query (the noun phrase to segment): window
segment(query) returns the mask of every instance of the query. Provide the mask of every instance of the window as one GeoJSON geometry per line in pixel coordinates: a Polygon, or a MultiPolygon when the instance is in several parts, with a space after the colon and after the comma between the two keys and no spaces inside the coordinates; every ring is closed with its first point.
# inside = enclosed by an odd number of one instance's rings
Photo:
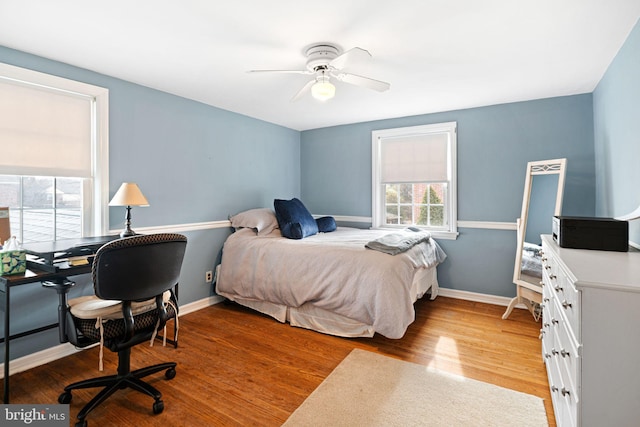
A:
{"type": "Polygon", "coordinates": [[[108,89],[97,87],[0,63],[0,195],[0,206],[9,206],[11,231],[23,243],[106,234],[108,185],[108,89]]]}
{"type": "Polygon", "coordinates": [[[429,230],[438,238],[453,238],[457,235],[456,182],[456,122],[440,124],[372,131],[372,175],[372,219],[374,228],[403,228],[414,226],[429,230]]]}
{"type": "Polygon", "coordinates": [[[82,192],[83,179],[76,178],[0,175],[0,198],[2,205],[10,207],[10,221],[12,233],[22,242],[38,242],[81,237],[83,228],[82,192]]]}

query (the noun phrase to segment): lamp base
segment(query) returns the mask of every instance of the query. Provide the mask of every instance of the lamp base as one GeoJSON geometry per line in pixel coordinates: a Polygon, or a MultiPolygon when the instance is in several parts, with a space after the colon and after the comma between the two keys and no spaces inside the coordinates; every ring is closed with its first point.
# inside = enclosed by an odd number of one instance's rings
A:
{"type": "Polygon", "coordinates": [[[123,230],[120,234],[120,238],[128,237],[136,235],[136,234],[131,228],[131,206],[127,205],[126,207],[125,222],[125,230],[123,230]]]}
{"type": "Polygon", "coordinates": [[[130,228],[124,230],[119,234],[121,238],[128,237],[136,235],[136,233],[132,230],[130,228]]]}

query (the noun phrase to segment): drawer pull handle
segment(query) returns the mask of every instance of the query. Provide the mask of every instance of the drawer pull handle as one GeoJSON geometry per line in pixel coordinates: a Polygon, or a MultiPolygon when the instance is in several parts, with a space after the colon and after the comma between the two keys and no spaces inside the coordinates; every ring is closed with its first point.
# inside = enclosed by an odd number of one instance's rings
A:
{"type": "Polygon", "coordinates": [[[544,281],[540,281],[539,284],[540,286],[544,287],[545,285],[544,281]]]}
{"type": "Polygon", "coordinates": [[[547,328],[551,325],[547,322],[545,322],[543,325],[544,328],[547,328]]]}
{"type": "Polygon", "coordinates": [[[560,353],[563,358],[571,355],[570,354],[569,352],[564,350],[563,348],[560,352],[560,353]]]}
{"type": "Polygon", "coordinates": [[[545,265],[545,269],[549,270],[550,268],[551,270],[551,266],[547,265],[545,265]]]}
{"type": "Polygon", "coordinates": [[[546,262],[548,258],[546,257],[542,257],[541,260],[542,262],[546,262]]]}
{"type": "Polygon", "coordinates": [[[552,280],[554,280],[558,277],[554,274],[552,274],[548,277],[552,280]]]}
{"type": "Polygon", "coordinates": [[[572,303],[567,302],[565,299],[562,303],[562,306],[566,309],[572,307],[572,303]]]}
{"type": "Polygon", "coordinates": [[[554,325],[559,323],[559,321],[557,319],[553,318],[552,317],[551,323],[554,324],[554,325]]]}
{"type": "Polygon", "coordinates": [[[539,339],[543,339],[543,335],[547,332],[542,329],[540,329],[539,339]]]}
{"type": "Polygon", "coordinates": [[[551,386],[551,391],[554,392],[558,391],[558,387],[554,386],[551,386]]]}
{"type": "Polygon", "coordinates": [[[545,303],[550,301],[550,299],[549,298],[545,298],[544,297],[543,302],[545,302],[545,303]]]}
{"type": "Polygon", "coordinates": [[[558,292],[563,291],[563,287],[562,287],[558,285],[554,287],[555,291],[558,292]]]}
{"type": "Polygon", "coordinates": [[[549,353],[545,353],[544,357],[548,359],[549,358],[551,358],[551,355],[549,353]]]}
{"type": "Polygon", "coordinates": [[[570,395],[570,391],[568,390],[567,390],[564,386],[561,390],[562,395],[565,396],[570,395]]]}
{"type": "Polygon", "coordinates": [[[560,353],[554,348],[553,347],[551,351],[552,355],[556,355],[560,353]]]}

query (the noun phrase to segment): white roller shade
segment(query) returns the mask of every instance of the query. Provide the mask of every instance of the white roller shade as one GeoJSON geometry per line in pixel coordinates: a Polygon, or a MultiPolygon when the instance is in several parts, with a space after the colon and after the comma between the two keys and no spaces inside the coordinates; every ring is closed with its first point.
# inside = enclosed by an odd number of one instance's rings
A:
{"type": "Polygon", "coordinates": [[[436,133],[427,135],[384,138],[380,139],[381,161],[381,180],[382,184],[393,183],[441,182],[448,179],[447,167],[448,163],[448,146],[449,138],[447,133],[436,133]]]}
{"type": "Polygon", "coordinates": [[[0,174],[82,177],[91,177],[91,137],[92,97],[13,82],[9,80],[0,80],[0,174]]]}

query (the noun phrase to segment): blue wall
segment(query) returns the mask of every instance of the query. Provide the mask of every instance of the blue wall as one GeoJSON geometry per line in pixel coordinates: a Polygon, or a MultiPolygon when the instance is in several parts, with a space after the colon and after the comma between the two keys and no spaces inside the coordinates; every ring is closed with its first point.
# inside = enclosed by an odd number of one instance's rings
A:
{"type": "MultiPolygon", "coordinates": [[[[78,68],[0,46],[0,62],[11,64],[108,88],[110,92],[110,196],[123,181],[137,181],[152,206],[133,210],[134,228],[222,220],[229,215],[248,208],[271,206],[273,198],[300,196],[314,214],[371,217],[371,130],[453,121],[458,122],[458,219],[465,221],[514,222],[520,213],[526,162],[557,157],[568,157],[564,215],[621,215],[640,205],[640,168],[635,166],[640,155],[640,123],[637,114],[640,109],[640,31],[638,23],[592,96],[587,94],[377,121],[306,131],[302,133],[78,68]]],[[[506,296],[515,295],[511,280],[515,247],[515,231],[461,228],[458,240],[439,242],[450,256],[438,272],[443,287],[506,296]]],[[[228,228],[186,232],[189,243],[181,280],[181,303],[189,303],[212,295],[211,286],[204,284],[204,271],[214,268],[228,228]]],[[[41,319],[23,314],[36,312],[55,322],[55,298],[37,284],[14,290],[13,332],[39,324],[41,319]]],[[[13,358],[57,344],[57,334],[43,334],[13,342],[13,358]]],[[[122,227],[123,210],[111,207],[110,229],[122,227]]],[[[73,295],[90,292],[90,285],[85,278],[73,291],[73,295]]],[[[640,243],[639,225],[632,223],[632,239],[640,243]]]]}
{"type": "MultiPolygon", "coordinates": [[[[520,216],[526,167],[528,161],[566,157],[568,161],[563,215],[593,215],[595,210],[594,154],[592,108],[592,95],[581,95],[538,100],[378,121],[304,131],[301,136],[301,198],[314,214],[371,217],[371,134],[373,130],[455,121],[458,125],[458,221],[514,222],[520,216]]],[[[515,296],[515,288],[512,281],[515,252],[515,231],[462,228],[456,241],[441,240],[440,244],[450,256],[439,269],[439,280],[442,287],[503,296],[515,296]]]]}
{"type": "MultiPolygon", "coordinates": [[[[299,132],[134,84],[0,46],[0,62],[47,73],[103,87],[109,88],[109,151],[110,163],[109,196],[113,195],[123,181],[136,181],[151,204],[149,208],[133,208],[133,228],[227,220],[229,215],[250,208],[271,206],[274,198],[294,197],[300,194],[299,132]]],[[[185,232],[189,241],[181,276],[180,293],[181,305],[213,296],[212,286],[204,281],[205,271],[213,269],[219,257],[222,244],[230,232],[229,227],[185,232]]],[[[51,321],[56,322],[57,305],[55,294],[34,285],[17,288],[12,294],[12,330],[16,332],[51,321]]],[[[12,342],[12,358],[57,344],[57,332],[41,334],[12,342]]],[[[123,228],[124,210],[110,207],[110,230],[123,228]]],[[[88,277],[80,277],[72,295],[92,292],[88,277]]]]}
{"type": "MultiPolygon", "coordinates": [[[[640,205],[640,30],[640,20],[635,26],[594,92],[594,131],[596,162],[596,210],[598,215],[607,217],[625,215],[640,205]]],[[[640,245],[640,220],[630,221],[630,240],[640,245]]]]}

